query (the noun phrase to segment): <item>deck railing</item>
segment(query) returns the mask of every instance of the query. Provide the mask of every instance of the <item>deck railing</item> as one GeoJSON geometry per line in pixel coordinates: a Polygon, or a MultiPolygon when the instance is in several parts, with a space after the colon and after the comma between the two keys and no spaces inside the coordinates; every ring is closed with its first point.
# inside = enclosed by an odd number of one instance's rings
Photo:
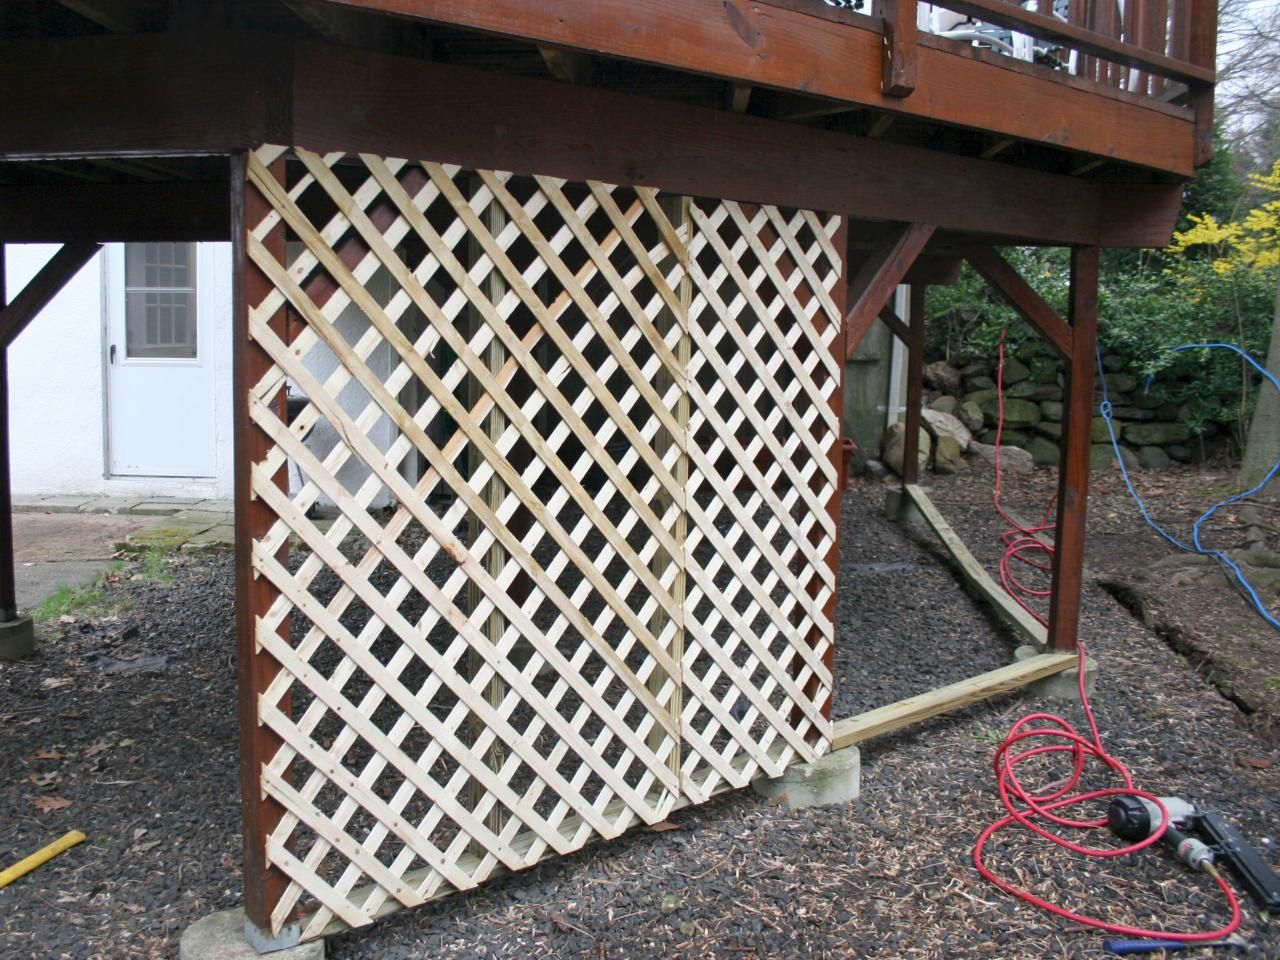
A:
{"type": "Polygon", "coordinates": [[[811,0],[816,6],[845,7],[881,16],[885,37],[883,93],[897,97],[910,96],[915,88],[915,46],[922,31],[1002,53],[1104,86],[1161,102],[1186,104],[1196,112],[1197,163],[1208,159],[1211,142],[1217,0],[944,0],[930,5],[911,0],[811,0]]]}

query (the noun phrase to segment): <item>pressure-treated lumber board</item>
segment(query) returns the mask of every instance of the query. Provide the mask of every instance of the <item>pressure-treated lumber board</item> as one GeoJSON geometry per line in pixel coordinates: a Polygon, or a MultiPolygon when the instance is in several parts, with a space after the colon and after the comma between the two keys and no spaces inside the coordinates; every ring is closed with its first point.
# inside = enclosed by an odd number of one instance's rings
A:
{"type": "Polygon", "coordinates": [[[883,31],[852,24],[835,24],[817,15],[740,0],[561,0],[557,3],[501,0],[477,4],[468,0],[337,0],[353,6],[690,71],[734,81],[828,97],[938,121],[991,130],[1022,139],[1061,146],[1185,175],[1193,170],[1189,124],[1142,107],[1098,97],[1057,82],[1048,71],[1044,77],[1013,75],[982,63],[920,44],[917,49],[916,95],[901,99],[881,92],[883,31]]]}
{"type": "Polygon", "coordinates": [[[1047,634],[1045,628],[1011,598],[987,572],[930,500],[921,487],[914,484],[906,484],[903,489],[959,565],[963,578],[1004,616],[1016,632],[1030,642],[1042,648],[1047,645],[1047,634]]]}
{"type": "Polygon", "coordinates": [[[833,749],[839,749],[892,732],[921,721],[1013,690],[1037,680],[1067,670],[1078,663],[1077,655],[1066,653],[1050,653],[1039,655],[851,717],[834,721],[833,749]]]}

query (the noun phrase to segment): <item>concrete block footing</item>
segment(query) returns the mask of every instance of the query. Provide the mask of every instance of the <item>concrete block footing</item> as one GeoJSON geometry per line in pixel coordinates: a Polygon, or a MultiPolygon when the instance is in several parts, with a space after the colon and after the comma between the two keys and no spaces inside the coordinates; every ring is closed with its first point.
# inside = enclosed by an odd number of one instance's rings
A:
{"type": "Polygon", "coordinates": [[[35,647],[34,625],[30,616],[21,616],[12,620],[0,622],[0,661],[9,661],[21,659],[33,655],[35,647]]]}
{"type": "MultiPolygon", "coordinates": [[[[1034,695],[1055,700],[1079,700],[1079,667],[1073,667],[1028,684],[1027,689],[1034,695]]],[[[1085,688],[1087,695],[1092,696],[1094,691],[1099,670],[1098,660],[1089,656],[1086,660],[1085,688]]],[[[1047,652],[1043,648],[1030,644],[1017,647],[1014,654],[1016,662],[1047,652]]]]}
{"type": "Polygon", "coordinates": [[[844,803],[860,796],[860,751],[855,745],[828,753],[812,763],[793,765],[778,778],[754,780],[752,784],[754,791],[762,797],[780,800],[793,810],[814,806],[844,803]]]}
{"type": "Polygon", "coordinates": [[[886,492],[885,515],[890,521],[912,523],[923,522],[923,517],[912,499],[899,487],[889,487],[886,492]]]}
{"type": "Polygon", "coordinates": [[[184,933],[179,944],[179,960],[258,960],[264,956],[273,960],[325,960],[325,945],[323,940],[296,945],[297,930],[292,930],[292,938],[269,941],[255,928],[251,944],[248,924],[243,909],[235,908],[210,915],[195,922],[184,933]]]}

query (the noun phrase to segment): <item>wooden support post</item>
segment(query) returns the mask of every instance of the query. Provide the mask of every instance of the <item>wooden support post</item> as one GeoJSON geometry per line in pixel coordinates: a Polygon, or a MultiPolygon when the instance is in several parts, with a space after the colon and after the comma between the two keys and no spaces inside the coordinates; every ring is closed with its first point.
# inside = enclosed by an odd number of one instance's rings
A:
{"type": "MultiPolygon", "coordinates": [[[[0,622],[9,622],[17,618],[17,610],[12,523],[8,395],[7,348],[0,346],[0,622]]],[[[0,312],[4,309],[7,301],[6,292],[5,247],[0,243],[0,312]]]]}
{"type": "Polygon", "coordinates": [[[925,300],[927,288],[922,285],[914,285],[910,287],[909,313],[908,317],[909,329],[907,359],[908,363],[904,445],[902,475],[903,486],[917,483],[919,472],[919,438],[923,392],[923,377],[925,334],[925,300]]]}
{"type": "MultiPolygon", "coordinates": [[[[1215,66],[1217,43],[1217,0],[1190,0],[1191,9],[1188,57],[1193,64],[1211,69],[1215,66]]],[[[1214,91],[1212,83],[1191,83],[1190,87],[1190,100],[1195,112],[1193,163],[1198,167],[1208,163],[1213,154],[1214,104],[1214,91]]]]}
{"type": "Polygon", "coordinates": [[[1053,564],[1048,635],[1050,646],[1060,652],[1073,651],[1076,646],[1084,560],[1086,515],[1092,420],[1099,267],[1099,247],[1079,247],[1072,250],[1069,318],[1072,330],[1072,349],[1066,371],[1056,536],[1053,564]]]}
{"type": "MultiPolygon", "coordinates": [[[[247,154],[239,153],[231,158],[231,195],[233,259],[233,369],[237,663],[241,760],[240,771],[243,824],[243,876],[246,918],[254,927],[268,935],[272,926],[272,913],[288,885],[287,875],[267,862],[266,840],[286,812],[280,804],[266,795],[261,786],[261,771],[283,745],[279,737],[258,720],[258,700],[280,670],[280,665],[257,644],[258,618],[268,611],[279,593],[266,578],[254,575],[251,559],[254,541],[268,533],[274,519],[272,511],[252,494],[251,466],[263,459],[273,444],[271,438],[251,420],[249,409],[250,390],[273,364],[269,356],[249,335],[249,308],[263,301],[273,284],[249,259],[247,251],[247,230],[269,213],[269,204],[247,180],[247,154]]],[[[285,258],[285,232],[281,222],[263,238],[263,245],[283,263],[285,258]]],[[[280,309],[269,321],[272,330],[286,338],[286,310],[280,309]]],[[[283,387],[273,400],[281,419],[288,421],[283,387]]],[[[287,467],[282,466],[273,480],[287,490],[287,467]]],[[[269,169],[283,183],[284,160],[277,160],[269,169]]],[[[291,622],[286,617],[279,627],[280,637],[288,642],[291,622]]],[[[287,564],[287,539],[276,555],[278,563],[287,564]]],[[[276,707],[288,715],[290,706],[287,696],[276,707]]]]}
{"type": "Polygon", "coordinates": [[[917,64],[917,0],[881,0],[883,20],[884,44],[882,52],[882,91],[886,96],[904,98],[912,94],[916,86],[917,64]]]}
{"type": "Polygon", "coordinates": [[[897,231],[867,257],[849,286],[850,295],[854,301],[844,318],[846,358],[852,358],[869,329],[936,229],[931,224],[913,223],[897,231]]]}
{"type": "Polygon", "coordinates": [[[970,248],[966,253],[966,259],[988,283],[993,288],[1049,341],[1063,359],[1070,360],[1073,354],[1072,341],[1072,330],[1062,319],[992,246],[970,248]]]}

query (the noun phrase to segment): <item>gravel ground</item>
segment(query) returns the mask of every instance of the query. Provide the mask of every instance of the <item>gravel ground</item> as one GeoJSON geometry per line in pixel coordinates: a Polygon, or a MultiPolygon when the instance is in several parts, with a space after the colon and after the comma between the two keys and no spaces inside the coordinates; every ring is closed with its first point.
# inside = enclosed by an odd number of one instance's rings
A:
{"type": "MultiPolygon", "coordinates": [[[[1098,957],[1103,937],[1013,901],[975,875],[969,856],[976,833],[1001,813],[989,769],[994,746],[1018,716],[1035,709],[1055,709],[1082,728],[1079,706],[1044,702],[1025,691],[864,745],[862,797],[842,807],[792,812],[742,792],[673,816],[674,830],[633,834],[331,941],[331,958],[582,957],[591,960],[666,957],[1098,957]]],[[[104,590],[119,612],[56,625],[33,661],[0,665],[0,719],[9,740],[0,771],[6,819],[0,823],[0,857],[12,862],[68,829],[83,829],[90,840],[0,893],[0,957],[173,957],[180,932],[196,918],[239,901],[239,826],[229,558],[176,559],[172,584],[123,576],[104,590]]],[[[1087,587],[1082,635],[1103,666],[1094,702],[1106,743],[1145,786],[1214,806],[1254,839],[1280,834],[1280,749],[1250,733],[1239,711],[1101,589],[1087,587]]],[[[837,714],[863,710],[1009,662],[1013,643],[958,585],[929,536],[881,520],[883,493],[878,487],[854,486],[845,507],[837,714]]],[[[1121,920],[1185,929],[1220,923],[1224,911],[1209,883],[1157,852],[1114,862],[1082,861],[1015,836],[995,843],[991,863],[1058,902],[1121,920]]],[[[953,515],[962,534],[983,560],[993,560],[1000,544],[987,511],[971,509],[953,515]]],[[[1245,927],[1263,956],[1280,957],[1280,934],[1247,909],[1245,927]]],[[[969,477],[939,493],[976,502],[987,493],[969,477]]]]}

